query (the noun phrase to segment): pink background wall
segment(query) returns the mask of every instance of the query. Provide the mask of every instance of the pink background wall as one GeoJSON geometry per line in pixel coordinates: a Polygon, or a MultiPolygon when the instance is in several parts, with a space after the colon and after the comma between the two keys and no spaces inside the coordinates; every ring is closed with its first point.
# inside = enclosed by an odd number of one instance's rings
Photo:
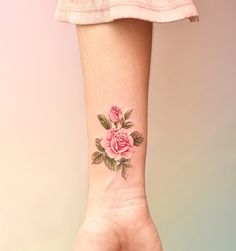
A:
{"type": "MultiPolygon", "coordinates": [[[[147,162],[147,188],[151,211],[154,219],[158,226],[166,251],[211,251],[236,251],[235,234],[236,230],[235,203],[236,161],[236,80],[235,74],[236,56],[236,14],[236,2],[232,0],[225,2],[219,0],[211,1],[195,0],[200,14],[200,23],[190,23],[188,19],[164,24],[154,24],[153,50],[150,81],[149,122],[149,140],[147,162]]],[[[0,242],[0,251],[65,251],[72,250],[77,230],[83,218],[86,199],[86,142],[83,92],[80,59],[75,27],[69,24],[54,22],[53,17],[57,1],[5,1],[1,3],[0,16],[1,41],[0,46],[0,242]]]]}

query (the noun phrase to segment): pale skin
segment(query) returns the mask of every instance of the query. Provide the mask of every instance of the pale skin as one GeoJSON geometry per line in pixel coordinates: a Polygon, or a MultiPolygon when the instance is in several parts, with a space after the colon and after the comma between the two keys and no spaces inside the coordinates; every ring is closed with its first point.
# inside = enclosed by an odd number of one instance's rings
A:
{"type": "Polygon", "coordinates": [[[80,51],[85,93],[87,128],[88,150],[88,199],[85,217],[78,234],[78,239],[75,250],[80,251],[163,251],[157,228],[149,212],[145,188],[145,167],[147,140],[148,92],[152,39],[152,23],[147,21],[129,18],[123,18],[112,22],[92,25],[76,25],[80,51]],[[132,108],[132,121],[143,137],[143,142],[136,149],[131,158],[132,168],[128,169],[127,179],[123,179],[119,172],[110,171],[103,163],[94,166],[91,162],[91,155],[96,149],[94,142],[95,138],[104,134],[104,130],[97,118],[97,114],[107,112],[113,104],[118,105],[126,110],[132,108]]]}

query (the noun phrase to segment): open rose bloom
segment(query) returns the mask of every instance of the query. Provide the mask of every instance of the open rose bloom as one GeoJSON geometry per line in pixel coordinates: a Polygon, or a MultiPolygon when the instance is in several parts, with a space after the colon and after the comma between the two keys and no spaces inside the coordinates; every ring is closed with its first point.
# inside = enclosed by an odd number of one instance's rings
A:
{"type": "Polygon", "coordinates": [[[107,131],[106,137],[102,138],[101,141],[101,145],[105,150],[105,151],[110,158],[115,158],[113,159],[118,160],[121,158],[129,159],[132,155],[134,152],[134,144],[133,139],[127,132],[127,130],[123,129],[118,129],[112,128],[107,131]]]}

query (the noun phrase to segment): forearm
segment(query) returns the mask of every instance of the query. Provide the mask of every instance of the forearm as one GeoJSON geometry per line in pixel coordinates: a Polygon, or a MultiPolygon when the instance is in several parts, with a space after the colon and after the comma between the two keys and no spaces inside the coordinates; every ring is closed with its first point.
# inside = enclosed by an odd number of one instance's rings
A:
{"type": "Polygon", "coordinates": [[[123,20],[111,26],[107,25],[91,26],[78,26],[78,35],[83,73],[85,97],[86,103],[86,111],[88,143],[88,162],[89,192],[87,214],[96,213],[103,214],[108,210],[133,205],[140,203],[145,199],[145,165],[147,141],[147,120],[148,98],[148,88],[151,52],[152,28],[151,23],[145,22],[140,22],[140,20],[123,20]],[[95,139],[105,139],[110,127],[119,129],[123,126],[123,131],[133,139],[127,138],[128,144],[127,149],[128,153],[123,152],[116,149],[112,152],[108,148],[113,146],[105,145],[100,142],[100,146],[97,150],[95,139]],[[112,105],[115,105],[122,109],[122,114],[118,114],[119,119],[118,123],[114,123],[115,119],[110,118],[109,113],[112,105]],[[105,114],[109,121],[109,125],[104,127],[98,117],[99,114],[105,114]],[[94,160],[94,152],[100,152],[104,154],[100,157],[104,160],[94,160]],[[118,166],[121,160],[129,159],[129,164],[125,169],[122,165],[118,166]],[[139,142],[135,144],[135,134],[131,135],[133,131],[138,131],[138,136],[142,138],[139,142]],[[106,164],[106,160],[103,159],[108,156],[113,161],[110,166],[106,164]],[[125,112],[132,109],[130,116],[126,121],[124,116],[125,112]],[[123,125],[128,121],[134,123],[129,129],[130,123],[123,125]],[[126,25],[121,23],[126,21],[126,25]]]}
{"type": "Polygon", "coordinates": [[[87,208],[85,217],[78,234],[77,251],[116,251],[124,250],[163,251],[157,230],[148,210],[145,188],[145,167],[147,140],[148,89],[151,53],[152,31],[152,23],[134,19],[122,19],[111,23],[87,26],[78,26],[78,38],[81,55],[85,94],[88,146],[88,173],[89,183],[87,208]],[[129,117],[126,112],[132,110],[129,117]],[[113,105],[117,107],[111,109],[113,105]]]}

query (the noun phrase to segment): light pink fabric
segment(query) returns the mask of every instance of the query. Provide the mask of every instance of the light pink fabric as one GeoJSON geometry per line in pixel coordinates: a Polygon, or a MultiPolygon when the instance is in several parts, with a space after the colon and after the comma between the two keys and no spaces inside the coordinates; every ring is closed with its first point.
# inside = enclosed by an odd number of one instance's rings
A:
{"type": "Polygon", "coordinates": [[[168,22],[188,18],[192,16],[199,16],[198,10],[192,0],[58,0],[58,2],[54,16],[54,20],[75,24],[93,24],[97,23],[110,22],[116,19],[125,18],[136,18],[153,22],[168,22]]]}

